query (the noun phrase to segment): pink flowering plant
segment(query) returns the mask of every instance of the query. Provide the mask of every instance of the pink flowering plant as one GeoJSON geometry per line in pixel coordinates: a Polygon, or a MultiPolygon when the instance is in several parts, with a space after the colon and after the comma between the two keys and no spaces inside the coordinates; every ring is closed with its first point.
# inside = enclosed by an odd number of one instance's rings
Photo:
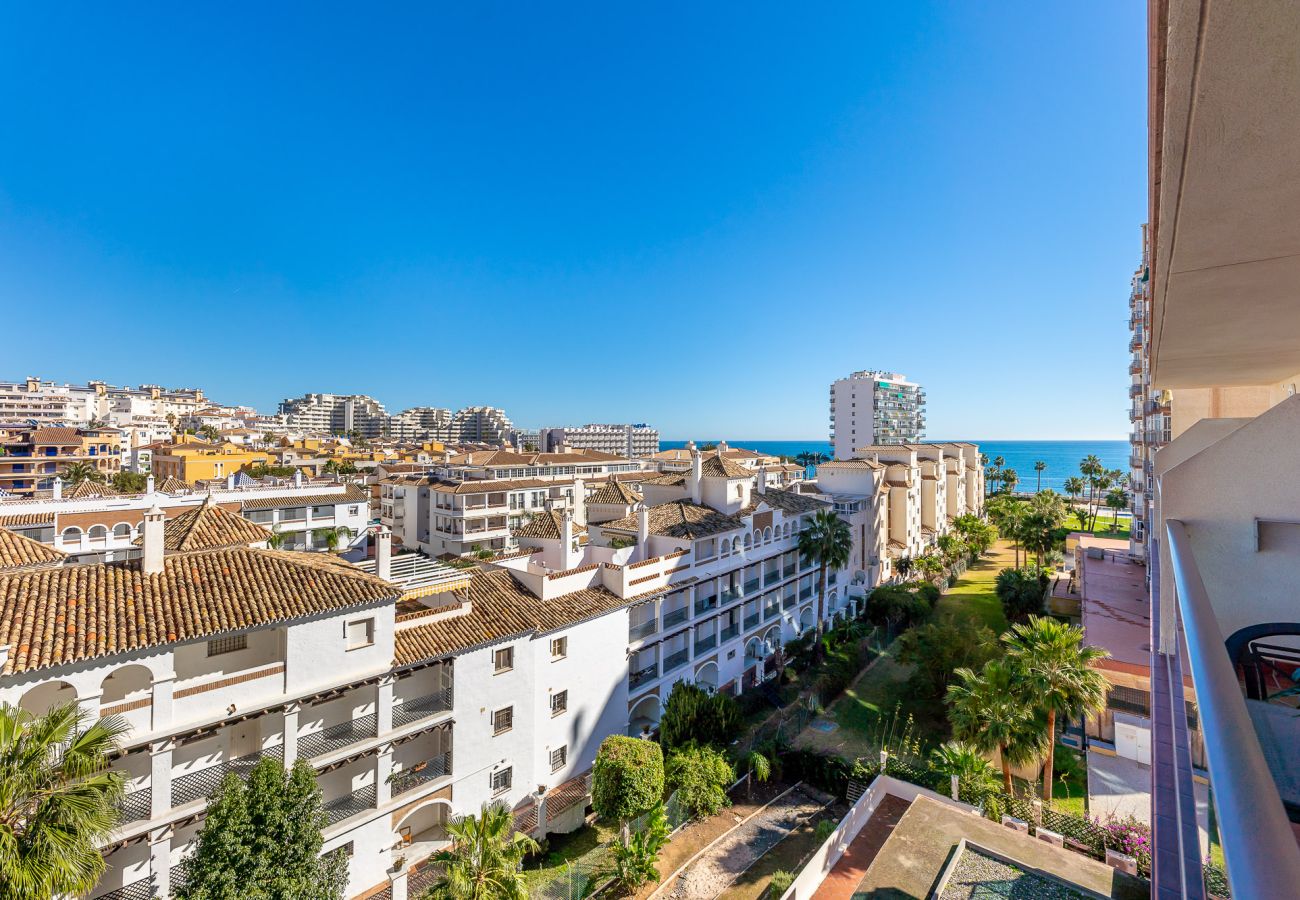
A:
{"type": "Polygon", "coordinates": [[[1104,822],[1098,822],[1104,832],[1105,847],[1136,858],[1139,874],[1149,877],[1151,869],[1151,827],[1131,816],[1121,819],[1109,818],[1104,822]]]}

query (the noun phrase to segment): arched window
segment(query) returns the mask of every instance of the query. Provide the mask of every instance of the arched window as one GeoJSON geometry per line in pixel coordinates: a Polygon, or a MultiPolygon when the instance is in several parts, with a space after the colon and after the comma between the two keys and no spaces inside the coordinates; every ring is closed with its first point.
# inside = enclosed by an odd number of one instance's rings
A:
{"type": "Polygon", "coordinates": [[[131,531],[131,525],[124,522],[115,525],[113,529],[113,537],[120,539],[126,539],[130,537],[131,531]]]}
{"type": "Polygon", "coordinates": [[[91,541],[102,541],[106,540],[108,533],[107,527],[101,524],[97,524],[90,527],[88,534],[91,541]]]}
{"type": "Polygon", "coordinates": [[[733,537],[731,540],[731,549],[733,553],[738,552],[740,548],[739,539],[733,537]]]}
{"type": "Polygon", "coordinates": [[[772,539],[772,528],[768,526],[764,528],[763,537],[764,543],[769,543],[772,539]]]}
{"type": "Polygon", "coordinates": [[[752,544],[752,540],[751,535],[747,533],[744,537],[744,548],[747,550],[751,548],[752,544]]]}
{"type": "Polygon", "coordinates": [[[79,543],[81,539],[82,533],[81,529],[74,526],[69,526],[63,530],[62,535],[63,542],[68,543],[79,543]]]}

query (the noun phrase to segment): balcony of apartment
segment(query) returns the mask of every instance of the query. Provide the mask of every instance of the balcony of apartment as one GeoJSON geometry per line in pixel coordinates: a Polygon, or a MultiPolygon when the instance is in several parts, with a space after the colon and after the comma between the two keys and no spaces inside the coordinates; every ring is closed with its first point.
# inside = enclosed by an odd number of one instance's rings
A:
{"type": "Polygon", "coordinates": [[[629,684],[631,689],[635,690],[653,681],[659,677],[659,648],[655,646],[644,649],[633,654],[629,662],[629,684]]]}
{"type": "Polygon", "coordinates": [[[172,724],[211,721],[214,711],[233,707],[237,710],[253,709],[269,704],[282,697],[284,689],[284,661],[280,646],[280,629],[271,628],[240,635],[235,635],[178,646],[174,652],[175,680],[173,687],[172,724]]]}
{"type": "Polygon", "coordinates": [[[654,600],[634,608],[630,611],[629,626],[629,641],[633,642],[645,639],[656,633],[658,629],[658,621],[654,600]]]}
{"type": "Polygon", "coordinates": [[[1144,388],[1141,383],[1134,383],[1130,385],[1129,392],[1129,396],[1132,398],[1136,398],[1142,394],[1144,388]]]}
{"type": "Polygon", "coordinates": [[[690,660],[690,649],[684,635],[679,639],[675,639],[671,644],[664,646],[662,668],[663,674],[666,675],[684,666],[690,660]]]}
{"type": "Polygon", "coordinates": [[[724,606],[739,599],[742,595],[740,588],[740,576],[736,573],[730,573],[722,577],[722,584],[719,596],[719,605],[724,606]]]}
{"type": "Polygon", "coordinates": [[[298,756],[305,759],[314,760],[330,756],[356,744],[377,737],[376,692],[372,685],[335,692],[312,704],[303,707],[299,715],[298,756]]]}
{"type": "Polygon", "coordinates": [[[394,749],[392,760],[392,773],[389,779],[391,797],[396,799],[405,794],[413,793],[452,776],[453,748],[453,726],[448,723],[412,736],[399,742],[394,749]]]}
{"type": "Polygon", "coordinates": [[[750,595],[759,590],[761,586],[760,567],[756,564],[745,567],[744,576],[743,591],[744,595],[750,595]]]}
{"type": "Polygon", "coordinates": [[[467,512],[473,512],[480,513],[491,510],[506,511],[508,503],[508,494],[504,492],[494,492],[487,494],[466,496],[462,508],[467,512]]]}
{"type": "Polygon", "coordinates": [[[716,585],[712,581],[697,586],[694,604],[694,612],[696,616],[702,615],[716,609],[718,605],[718,597],[716,585]]]}
{"type": "Polygon", "coordinates": [[[508,533],[508,518],[503,515],[464,521],[461,533],[468,539],[476,537],[495,536],[508,533]]]}
{"type": "Polygon", "coordinates": [[[120,827],[128,829],[133,823],[145,821],[151,818],[152,802],[151,777],[151,756],[144,751],[125,754],[115,761],[111,768],[122,775],[124,782],[124,795],[119,804],[120,816],[120,827]]]}
{"type": "Polygon", "coordinates": [[[198,734],[173,749],[170,804],[163,803],[162,808],[175,808],[208,796],[218,787],[228,774],[246,776],[255,764],[264,758],[284,759],[283,715],[275,713],[244,721],[219,729],[214,733],[198,734]]]}
{"type": "Polygon", "coordinates": [[[762,612],[764,621],[770,621],[779,617],[782,608],[779,594],[775,592],[765,595],[762,599],[762,612]]]}
{"type": "Polygon", "coordinates": [[[745,604],[744,610],[743,629],[747,631],[758,626],[762,620],[762,613],[759,601],[756,599],[745,604]]]}
{"type": "Polygon", "coordinates": [[[815,591],[815,579],[810,574],[801,578],[799,582],[799,589],[798,598],[800,602],[811,598],[815,591]]]}
{"type": "Polygon", "coordinates": [[[797,606],[799,601],[797,585],[792,582],[786,585],[782,591],[782,609],[787,611],[791,610],[797,606]]]}
{"type": "Polygon", "coordinates": [[[323,795],[323,807],[328,828],[354,816],[376,808],[378,801],[378,788],[376,780],[376,764],[374,758],[364,757],[327,767],[320,772],[317,780],[323,795]]]}
{"type": "Polygon", "coordinates": [[[797,553],[793,552],[788,552],[782,558],[782,578],[788,578],[794,576],[797,569],[797,553]]]}
{"type": "Polygon", "coordinates": [[[724,618],[723,626],[720,632],[719,639],[719,643],[725,643],[738,637],[741,632],[741,618],[733,613],[724,618]]]}
{"type": "Polygon", "coordinates": [[[662,629],[667,629],[685,622],[689,617],[690,613],[689,598],[686,591],[668,596],[663,602],[662,617],[662,629]]]}
{"type": "Polygon", "coordinates": [[[394,730],[450,712],[454,701],[454,685],[453,666],[447,662],[425,668],[397,679],[393,687],[392,723],[394,730]]]}
{"type": "Polygon", "coordinates": [[[782,579],[780,557],[773,557],[763,562],[763,583],[765,587],[769,587],[777,583],[782,579]]]}
{"type": "Polygon", "coordinates": [[[716,620],[711,620],[699,626],[694,630],[694,655],[698,657],[714,649],[718,644],[716,620]]]}

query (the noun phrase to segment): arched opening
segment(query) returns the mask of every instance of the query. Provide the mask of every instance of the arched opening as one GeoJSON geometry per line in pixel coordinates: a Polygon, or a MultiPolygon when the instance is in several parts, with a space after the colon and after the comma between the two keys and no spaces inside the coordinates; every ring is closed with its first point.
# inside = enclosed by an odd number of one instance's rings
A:
{"type": "Polygon", "coordinates": [[[783,524],[782,532],[784,537],[788,539],[791,535],[791,527],[789,521],[783,524]]]}
{"type": "Polygon", "coordinates": [[[771,526],[764,527],[763,536],[764,543],[769,543],[772,539],[772,530],[771,526]]]}
{"type": "Polygon", "coordinates": [[[106,542],[108,534],[108,528],[101,524],[97,524],[90,527],[88,532],[88,536],[91,542],[101,544],[106,542]]]}
{"type": "Polygon", "coordinates": [[[744,537],[744,546],[745,550],[749,550],[752,546],[752,540],[751,535],[747,533],[744,537]]]}
{"type": "Polygon", "coordinates": [[[61,538],[64,543],[68,543],[79,544],[81,540],[82,532],[80,528],[73,526],[69,526],[62,531],[61,538]]]}
{"type": "Polygon", "coordinates": [[[757,638],[750,638],[745,647],[745,662],[747,666],[752,665],[763,657],[762,642],[757,638]]]}
{"type": "Polygon", "coordinates": [[[129,665],[113,671],[101,683],[101,711],[119,714],[136,731],[148,731],[152,720],[152,694],[153,674],[147,667],[140,665],[129,665]]]}
{"type": "Polygon", "coordinates": [[[740,547],[739,539],[733,537],[730,542],[731,549],[733,553],[738,552],[740,547]]]}
{"type": "Polygon", "coordinates": [[[34,687],[23,695],[19,701],[19,707],[35,714],[43,714],[55,705],[77,700],[76,690],[71,684],[61,681],[54,681],[45,683],[34,687]]]}
{"type": "Polygon", "coordinates": [[[661,709],[658,696],[650,694],[636,702],[629,712],[628,735],[637,736],[650,733],[657,729],[661,716],[661,709]]]}
{"type": "Polygon", "coordinates": [[[121,539],[125,540],[130,538],[132,528],[130,524],[123,522],[115,525],[112,532],[115,539],[121,539]]]}
{"type": "Polygon", "coordinates": [[[451,816],[451,803],[443,799],[436,799],[411,811],[398,824],[395,829],[396,835],[405,853],[413,858],[419,858],[444,846],[448,841],[446,826],[451,816]]]}
{"type": "Polygon", "coordinates": [[[719,682],[719,670],[718,665],[714,662],[708,662],[697,669],[694,679],[697,685],[711,692],[717,691],[719,682]]]}
{"type": "Polygon", "coordinates": [[[811,607],[807,607],[802,610],[799,617],[799,623],[798,627],[800,635],[814,627],[814,617],[811,607]]]}

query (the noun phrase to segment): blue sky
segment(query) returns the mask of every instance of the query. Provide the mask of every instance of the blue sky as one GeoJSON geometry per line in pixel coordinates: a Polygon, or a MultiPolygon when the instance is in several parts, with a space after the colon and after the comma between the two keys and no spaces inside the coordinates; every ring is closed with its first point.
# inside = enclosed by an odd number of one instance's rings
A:
{"type": "Polygon", "coordinates": [[[1126,433],[1126,297],[1145,211],[1145,13],[1134,2],[709,4],[116,5],[8,4],[0,9],[0,309],[13,329],[37,339],[3,343],[0,376],[204,386],[216,400],[273,410],[278,399],[312,390],[374,394],[389,407],[502,405],[519,425],[635,420],[657,424],[666,438],[705,434],[757,439],[824,437],[828,382],[858,368],[893,368],[928,387],[932,435],[982,438],[1116,438],[1126,433]]]}

